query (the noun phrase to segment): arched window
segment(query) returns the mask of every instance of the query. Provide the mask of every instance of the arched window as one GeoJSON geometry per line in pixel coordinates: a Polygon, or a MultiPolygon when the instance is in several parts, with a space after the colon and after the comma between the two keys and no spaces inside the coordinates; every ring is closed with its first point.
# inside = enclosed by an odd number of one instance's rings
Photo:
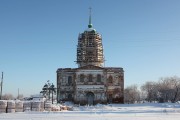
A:
{"type": "Polygon", "coordinates": [[[101,75],[99,73],[97,76],[97,82],[101,82],[101,75]]]}
{"type": "Polygon", "coordinates": [[[84,75],[82,73],[80,76],[80,82],[84,82],[84,75]]]}
{"type": "Polygon", "coordinates": [[[68,76],[68,84],[71,85],[72,83],[72,76],[68,76]]]}
{"type": "Polygon", "coordinates": [[[113,83],[113,77],[110,75],[108,79],[108,81],[109,83],[113,83]]]}
{"type": "Polygon", "coordinates": [[[88,79],[89,83],[90,82],[94,81],[92,80],[93,78],[92,74],[89,74],[88,79]]]}

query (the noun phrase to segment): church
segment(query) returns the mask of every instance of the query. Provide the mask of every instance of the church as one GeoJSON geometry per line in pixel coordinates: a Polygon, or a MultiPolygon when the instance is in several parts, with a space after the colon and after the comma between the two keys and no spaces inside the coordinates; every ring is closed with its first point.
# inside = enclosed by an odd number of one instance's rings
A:
{"type": "Polygon", "coordinates": [[[99,103],[105,104],[108,103],[124,103],[124,72],[123,68],[119,67],[105,67],[104,65],[105,59],[104,61],[103,47],[101,34],[100,34],[94,29],[92,24],[91,21],[91,11],[90,11],[88,28],[82,33],[80,33],[78,37],[77,54],[77,58],[76,62],[78,66],[77,68],[58,68],[56,72],[57,72],[57,102],[64,101],[71,101],[77,104],[85,105],[86,104],[93,105],[99,103]]]}

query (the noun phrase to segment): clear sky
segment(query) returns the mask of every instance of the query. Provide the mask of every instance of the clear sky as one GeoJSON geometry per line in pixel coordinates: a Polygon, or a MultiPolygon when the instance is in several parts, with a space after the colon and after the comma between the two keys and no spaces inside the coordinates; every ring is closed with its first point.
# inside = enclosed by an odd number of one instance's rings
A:
{"type": "Polygon", "coordinates": [[[173,75],[180,76],[180,0],[0,0],[0,71],[4,71],[4,82],[3,93],[11,93],[16,97],[19,87],[20,93],[25,95],[23,96],[39,93],[48,79],[56,85],[56,70],[61,67],[77,68],[75,61],[76,59],[76,49],[78,34],[87,29],[89,12],[88,8],[92,6],[92,19],[93,27],[102,35],[103,39],[104,54],[106,59],[105,66],[118,67],[123,67],[125,71],[125,86],[133,84],[141,85],[147,81],[157,81],[160,77],[175,76],[173,75]]]}

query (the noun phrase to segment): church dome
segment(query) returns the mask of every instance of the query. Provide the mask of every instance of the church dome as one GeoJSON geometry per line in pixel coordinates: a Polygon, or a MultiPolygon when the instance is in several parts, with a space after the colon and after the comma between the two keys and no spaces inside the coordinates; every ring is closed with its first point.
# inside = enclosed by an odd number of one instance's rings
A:
{"type": "Polygon", "coordinates": [[[84,31],[91,32],[95,32],[97,31],[93,28],[89,28],[84,31]]]}

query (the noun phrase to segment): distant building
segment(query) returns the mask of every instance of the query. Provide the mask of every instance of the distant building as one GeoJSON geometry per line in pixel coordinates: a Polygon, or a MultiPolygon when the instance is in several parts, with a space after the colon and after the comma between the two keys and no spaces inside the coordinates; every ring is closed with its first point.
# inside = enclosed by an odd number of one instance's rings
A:
{"type": "Polygon", "coordinates": [[[74,103],[83,104],[87,104],[106,103],[110,103],[114,102],[119,103],[124,103],[124,72],[123,68],[119,67],[104,67],[104,58],[103,51],[102,38],[100,34],[94,29],[91,23],[91,13],[89,17],[89,22],[88,29],[86,29],[83,33],[79,34],[78,40],[77,51],[77,59],[76,63],[78,64],[78,68],[59,68],[57,71],[57,100],[58,102],[63,101],[73,101],[74,103]]]}

